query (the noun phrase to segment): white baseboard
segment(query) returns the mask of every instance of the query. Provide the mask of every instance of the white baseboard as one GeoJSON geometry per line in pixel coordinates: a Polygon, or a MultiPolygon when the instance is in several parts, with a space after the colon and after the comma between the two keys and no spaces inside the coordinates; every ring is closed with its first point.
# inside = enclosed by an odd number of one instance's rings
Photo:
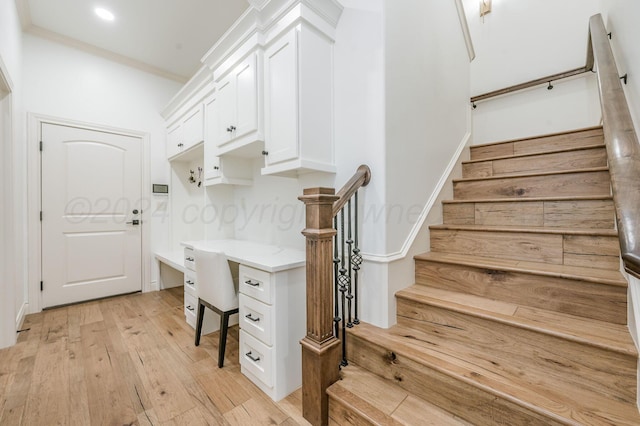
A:
{"type": "Polygon", "coordinates": [[[16,331],[22,329],[22,328],[24,321],[25,316],[28,310],[28,305],[27,303],[23,303],[20,308],[16,316],[16,331]]]}
{"type": "Polygon", "coordinates": [[[389,263],[405,258],[422,228],[431,210],[434,206],[440,193],[443,189],[446,183],[450,180],[450,176],[460,159],[460,157],[471,138],[471,131],[469,126],[469,129],[462,139],[450,161],[433,190],[429,198],[424,206],[418,219],[412,228],[401,249],[397,252],[384,255],[366,253],[362,253],[364,260],[377,263],[389,263]]]}

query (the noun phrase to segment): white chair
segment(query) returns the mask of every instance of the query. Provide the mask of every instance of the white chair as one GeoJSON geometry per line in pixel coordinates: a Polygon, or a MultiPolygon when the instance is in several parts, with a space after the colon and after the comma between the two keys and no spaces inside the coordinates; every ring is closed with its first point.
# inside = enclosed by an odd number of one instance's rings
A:
{"type": "Polygon", "coordinates": [[[223,367],[229,318],[233,314],[239,311],[238,295],[226,256],[221,252],[207,251],[195,249],[194,253],[196,269],[196,291],[198,299],[198,309],[195,340],[195,345],[199,346],[202,328],[205,306],[220,315],[220,330],[218,364],[219,369],[223,367]]]}

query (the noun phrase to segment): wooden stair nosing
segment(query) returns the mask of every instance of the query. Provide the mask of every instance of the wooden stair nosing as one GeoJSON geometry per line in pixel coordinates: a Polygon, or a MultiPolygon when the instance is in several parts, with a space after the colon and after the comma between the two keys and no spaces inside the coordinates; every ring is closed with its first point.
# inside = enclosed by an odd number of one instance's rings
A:
{"type": "Polygon", "coordinates": [[[494,203],[517,202],[536,202],[575,201],[613,200],[613,195],[596,195],[594,196],[571,196],[549,197],[514,198],[499,198],[477,199],[457,199],[443,200],[442,204],[454,204],[477,203],[494,203]]]}
{"type": "MultiPolygon", "coordinates": [[[[371,337],[360,334],[361,325],[367,325],[363,323],[357,327],[349,330],[351,335],[385,349],[395,357],[399,354],[422,367],[425,367],[445,376],[500,399],[562,425],[573,425],[577,426],[582,424],[572,419],[562,416],[547,407],[558,405],[546,395],[523,388],[519,383],[505,383],[504,378],[499,379],[492,374],[482,374],[477,372],[481,367],[470,368],[465,360],[457,358],[466,365],[460,365],[460,362],[455,362],[443,354],[438,356],[422,351],[419,356],[414,355],[416,350],[400,351],[397,345],[406,346],[410,344],[403,342],[400,338],[377,332],[373,341],[371,337]],[[525,394],[530,398],[534,396],[536,401],[531,401],[514,395],[514,393],[525,394]],[[476,379],[481,378],[492,383],[484,383],[476,379]],[[469,376],[460,371],[465,370],[469,376]]],[[[406,389],[403,385],[404,380],[400,382],[400,386],[406,389]]]]}
{"type": "Polygon", "coordinates": [[[609,171],[609,167],[597,167],[593,168],[565,170],[520,174],[508,174],[504,175],[473,178],[463,178],[453,179],[453,183],[459,183],[481,181],[487,181],[503,179],[513,179],[557,175],[598,172],[609,171]]]}
{"type": "Polygon", "coordinates": [[[571,134],[577,134],[597,130],[603,129],[603,126],[600,125],[573,130],[570,130],[552,133],[534,136],[500,141],[481,144],[476,145],[472,145],[471,148],[480,147],[486,147],[490,146],[510,143],[533,140],[538,139],[542,139],[559,136],[571,134]]]}
{"type": "Polygon", "coordinates": [[[364,422],[350,421],[347,423],[356,425],[363,424],[368,424],[386,426],[399,426],[402,424],[361,398],[356,394],[340,386],[340,380],[326,389],[330,399],[330,406],[329,415],[332,420],[341,425],[343,424],[335,416],[334,408],[332,404],[338,404],[344,409],[362,418],[364,422]]]}
{"type": "MultiPolygon", "coordinates": [[[[601,336],[596,340],[592,337],[585,337],[575,330],[571,333],[562,330],[550,328],[550,324],[545,324],[548,328],[544,328],[538,324],[521,317],[506,315],[455,302],[440,299],[426,295],[417,295],[409,290],[414,286],[399,291],[395,294],[396,298],[404,299],[449,310],[467,315],[474,316],[483,319],[498,322],[513,327],[517,327],[575,342],[581,344],[618,353],[625,356],[638,357],[638,353],[635,346],[631,341],[626,347],[615,343],[611,340],[608,342],[603,341],[601,336]]],[[[556,316],[563,316],[577,320],[591,323],[599,321],[586,319],[569,315],[556,313],[556,316]]],[[[478,296],[471,296],[477,299],[484,299],[478,296]]],[[[541,308],[536,310],[543,311],[541,308]]]]}
{"type": "MultiPolygon", "coordinates": [[[[327,394],[334,399],[330,403],[330,418],[337,420],[331,414],[333,401],[364,419],[368,424],[387,425],[409,424],[405,417],[410,407],[419,410],[410,413],[413,418],[429,419],[429,425],[448,426],[468,426],[469,424],[450,413],[409,392],[391,381],[358,366],[352,361],[346,366],[341,368],[340,379],[327,389],[327,394]]],[[[361,422],[349,422],[351,419],[346,419],[350,424],[358,424],[361,422]]]]}
{"type": "Polygon", "coordinates": [[[582,228],[569,228],[537,227],[531,226],[527,227],[517,226],[476,225],[437,224],[428,226],[430,230],[455,230],[475,232],[490,232],[513,233],[552,234],[604,237],[618,237],[618,232],[614,229],[582,228]]]}
{"type": "Polygon", "coordinates": [[[499,160],[506,160],[519,158],[526,157],[534,157],[546,155],[551,154],[555,154],[579,151],[584,151],[588,150],[601,149],[605,148],[604,144],[594,144],[581,147],[575,147],[553,150],[540,152],[519,154],[508,155],[492,157],[488,157],[483,159],[471,160],[466,160],[461,162],[462,165],[473,164],[485,162],[489,162],[499,160]]]}
{"type": "Polygon", "coordinates": [[[613,272],[605,269],[585,268],[580,268],[564,265],[556,265],[532,262],[520,261],[508,261],[517,265],[506,265],[504,261],[494,258],[485,258],[476,256],[454,255],[436,252],[429,252],[413,256],[415,261],[420,261],[451,264],[455,265],[457,264],[484,269],[498,270],[569,279],[573,280],[590,282],[605,285],[627,288],[629,283],[620,275],[619,279],[608,278],[604,277],[595,277],[589,274],[601,275],[605,274],[609,275],[613,272]],[[562,272],[563,269],[567,270],[578,269],[583,272],[588,272],[588,274],[580,275],[572,271],[562,272]],[[538,268],[533,267],[535,264],[538,268]]]}

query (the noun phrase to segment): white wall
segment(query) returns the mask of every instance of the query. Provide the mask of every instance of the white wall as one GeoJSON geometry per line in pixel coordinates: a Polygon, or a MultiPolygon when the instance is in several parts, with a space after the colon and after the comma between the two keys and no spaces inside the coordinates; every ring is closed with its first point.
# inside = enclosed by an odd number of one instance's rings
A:
{"type": "MultiPolygon", "coordinates": [[[[24,82],[24,108],[26,112],[46,115],[143,132],[150,134],[150,177],[152,183],[169,183],[169,168],[166,159],[164,122],[159,112],[180,87],[178,83],[37,37],[25,33],[23,70],[24,82]]],[[[169,227],[167,217],[164,211],[166,207],[166,197],[152,197],[150,203],[152,214],[150,229],[152,251],[166,248],[169,241],[169,227]]],[[[152,276],[154,282],[158,277],[152,276]]]]}
{"type": "Polygon", "coordinates": [[[601,0],[604,20],[607,30],[612,32],[611,44],[620,75],[629,74],[628,84],[623,86],[637,134],[640,127],[640,50],[637,44],[640,39],[640,27],[638,23],[640,16],[640,2],[632,0],[601,0]]]}
{"type": "MultiPolygon", "coordinates": [[[[636,135],[639,135],[640,123],[640,75],[640,52],[637,46],[637,42],[640,38],[640,28],[637,23],[640,16],[640,2],[633,0],[601,0],[604,21],[607,30],[612,32],[611,44],[620,76],[629,73],[628,84],[623,86],[634,124],[636,135]]],[[[630,330],[637,347],[640,342],[640,280],[629,276],[629,316],[628,321],[630,330]]]]}
{"type": "MultiPolygon", "coordinates": [[[[476,55],[471,67],[471,95],[477,95],[535,79],[548,75],[584,66],[586,54],[589,17],[599,11],[599,0],[521,0],[515,1],[493,0],[492,12],[481,18],[479,14],[479,0],[463,0],[476,55]]],[[[544,85],[525,91],[478,103],[474,115],[474,143],[483,143],[586,127],[597,125],[601,119],[595,81],[593,75],[569,81],[553,82],[554,89],[549,91],[544,85]]]]}
{"type": "Polygon", "coordinates": [[[0,218],[0,226],[4,231],[0,242],[3,246],[2,255],[3,266],[0,270],[0,348],[12,345],[16,339],[16,329],[25,305],[26,276],[25,271],[25,242],[26,224],[23,213],[27,198],[22,194],[26,193],[26,170],[18,166],[24,157],[22,107],[20,102],[22,85],[21,72],[21,60],[22,54],[21,31],[19,20],[13,0],[0,0],[0,56],[6,76],[13,84],[11,95],[4,100],[1,112],[4,116],[6,109],[12,110],[10,117],[5,115],[2,120],[2,126],[9,130],[0,139],[0,152],[3,156],[0,160],[3,176],[1,180],[3,199],[1,199],[3,212],[0,218]],[[6,167],[13,164],[14,167],[6,167]]]}

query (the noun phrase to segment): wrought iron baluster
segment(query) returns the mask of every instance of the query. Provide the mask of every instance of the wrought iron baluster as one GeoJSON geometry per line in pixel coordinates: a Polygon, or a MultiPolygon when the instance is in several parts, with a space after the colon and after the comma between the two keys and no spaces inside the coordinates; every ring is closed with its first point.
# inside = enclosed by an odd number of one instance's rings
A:
{"type": "Polygon", "coordinates": [[[360,322],[358,315],[358,274],[363,260],[360,254],[358,239],[359,220],[358,219],[358,191],[356,191],[354,195],[354,219],[353,217],[354,225],[354,244],[353,253],[351,257],[353,268],[354,302],[354,315],[353,324],[358,325],[360,322]]]}
{"type": "MultiPolygon", "coordinates": [[[[339,324],[341,320],[340,316],[339,307],[339,288],[338,284],[339,280],[339,266],[340,259],[338,255],[338,233],[336,232],[334,239],[334,256],[333,260],[334,268],[334,330],[334,336],[339,339],[339,324]]],[[[338,219],[337,215],[334,219],[334,227],[337,231],[338,227],[338,219]]]]}
{"type": "Polygon", "coordinates": [[[344,314],[344,317],[347,322],[346,326],[349,328],[353,327],[352,309],[352,305],[353,295],[351,282],[352,274],[352,247],[353,243],[352,234],[352,210],[351,208],[352,200],[350,199],[347,204],[347,215],[348,219],[347,230],[347,242],[346,240],[348,255],[348,272],[347,295],[347,306],[348,316],[344,314]]]}
{"type": "Polygon", "coordinates": [[[341,294],[341,310],[342,320],[341,324],[342,356],[341,366],[347,366],[348,364],[346,357],[346,294],[348,286],[348,275],[346,275],[347,271],[345,267],[345,232],[344,228],[345,226],[344,208],[340,212],[340,253],[339,286],[339,290],[341,294]]]}

